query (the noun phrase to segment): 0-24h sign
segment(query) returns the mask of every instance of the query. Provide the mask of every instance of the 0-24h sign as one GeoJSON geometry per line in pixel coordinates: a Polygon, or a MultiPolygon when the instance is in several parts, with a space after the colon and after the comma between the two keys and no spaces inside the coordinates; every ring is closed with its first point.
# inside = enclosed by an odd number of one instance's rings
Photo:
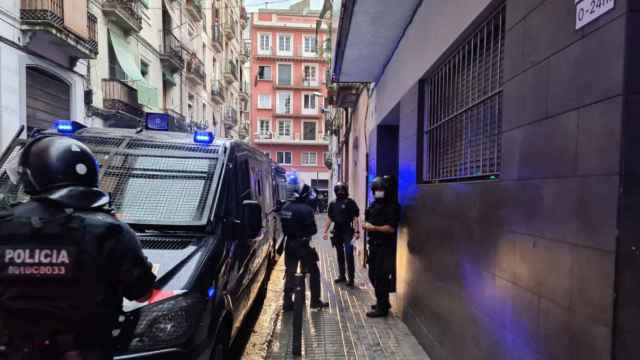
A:
{"type": "Polygon", "coordinates": [[[615,0],[575,0],[576,6],[576,30],[577,30],[595,20],[614,8],[615,4],[615,0]]]}

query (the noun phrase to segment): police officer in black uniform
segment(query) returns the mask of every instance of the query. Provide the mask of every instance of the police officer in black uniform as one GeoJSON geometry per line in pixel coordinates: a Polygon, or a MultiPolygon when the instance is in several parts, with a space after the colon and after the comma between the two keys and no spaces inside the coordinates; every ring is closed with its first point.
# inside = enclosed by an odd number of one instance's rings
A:
{"type": "Polygon", "coordinates": [[[308,203],[308,196],[310,192],[310,187],[302,182],[295,176],[289,176],[288,181],[289,200],[280,211],[283,232],[286,237],[285,244],[285,285],[283,303],[283,311],[293,310],[293,301],[292,297],[295,289],[295,275],[300,263],[304,272],[310,274],[311,309],[318,309],[327,307],[328,303],[321,301],[320,272],[317,264],[319,257],[315,249],[310,246],[311,237],[317,233],[314,211],[308,203]]]}
{"type": "Polygon", "coordinates": [[[352,240],[359,238],[359,228],[358,219],[360,211],[355,201],[349,197],[347,185],[339,181],[334,187],[334,192],[337,199],[329,204],[328,213],[328,219],[325,224],[324,233],[324,239],[328,239],[328,232],[332,223],[334,226],[331,241],[336,250],[339,270],[339,277],[335,279],[335,283],[342,283],[346,282],[348,286],[353,287],[354,283],[355,270],[354,251],[352,240]],[[345,276],[345,261],[348,276],[345,276]]]}
{"type": "Polygon", "coordinates": [[[71,138],[60,136],[41,136],[29,142],[21,152],[16,173],[24,190],[32,199],[0,215],[0,332],[4,332],[6,355],[12,360],[81,359],[85,360],[112,359],[111,335],[121,310],[123,296],[130,300],[147,301],[156,279],[151,266],[143,254],[135,233],[125,224],[116,219],[108,208],[109,195],[98,189],[98,164],[92,153],[85,145],[71,138]]]}
{"type": "Polygon", "coordinates": [[[366,315],[370,317],[387,317],[390,306],[389,296],[392,286],[392,278],[395,253],[396,236],[400,217],[400,205],[394,201],[387,184],[382,177],[378,177],[373,180],[371,187],[375,200],[366,210],[363,228],[368,234],[369,256],[368,255],[369,277],[374,288],[377,302],[366,315]]]}

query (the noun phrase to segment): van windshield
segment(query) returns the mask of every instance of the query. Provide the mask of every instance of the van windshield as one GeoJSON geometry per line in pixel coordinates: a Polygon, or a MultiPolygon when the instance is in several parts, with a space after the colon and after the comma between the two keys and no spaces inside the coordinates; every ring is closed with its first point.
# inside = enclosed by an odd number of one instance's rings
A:
{"type": "MultiPolygon", "coordinates": [[[[79,136],[78,139],[88,145],[94,152],[101,167],[100,188],[111,194],[112,205],[119,219],[131,224],[189,226],[206,224],[213,202],[215,185],[218,181],[221,160],[218,154],[219,147],[207,147],[191,144],[163,143],[133,139],[126,141],[107,141],[103,138],[79,136]]],[[[2,171],[0,177],[0,207],[16,201],[23,201],[27,198],[17,187],[8,181],[6,174],[2,171]]]]}

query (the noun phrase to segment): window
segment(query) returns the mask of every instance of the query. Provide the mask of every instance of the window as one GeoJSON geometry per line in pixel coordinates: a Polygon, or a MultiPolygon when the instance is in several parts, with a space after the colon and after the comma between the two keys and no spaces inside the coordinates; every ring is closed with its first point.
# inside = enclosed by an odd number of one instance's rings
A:
{"type": "Polygon", "coordinates": [[[315,65],[304,65],[304,77],[303,81],[305,86],[318,86],[317,66],[315,65]]]}
{"type": "Polygon", "coordinates": [[[302,152],[301,157],[301,164],[304,165],[309,166],[313,166],[317,165],[317,153],[315,152],[302,152]]]}
{"type": "Polygon", "coordinates": [[[306,141],[315,141],[316,139],[317,129],[317,125],[315,121],[305,121],[303,122],[302,123],[302,134],[303,138],[302,139],[306,141]]]}
{"type": "Polygon", "coordinates": [[[271,54],[271,35],[266,33],[263,33],[259,34],[259,45],[258,50],[259,54],[264,54],[268,55],[271,54]]]}
{"type": "Polygon", "coordinates": [[[292,36],[289,34],[279,34],[278,37],[278,55],[287,55],[291,56],[293,54],[292,45],[292,36]]]}
{"type": "Polygon", "coordinates": [[[278,64],[278,85],[292,85],[292,64],[278,64]]]}
{"type": "Polygon", "coordinates": [[[150,65],[146,62],[141,60],[140,63],[140,71],[142,76],[147,80],[148,80],[149,66],[150,65]]]}
{"type": "Polygon", "coordinates": [[[258,80],[272,80],[271,70],[271,66],[261,65],[259,66],[258,67],[258,80]]]}
{"type": "Polygon", "coordinates": [[[261,109],[270,109],[271,107],[271,96],[268,94],[260,94],[258,98],[258,108],[261,109]]]}
{"type": "Polygon", "coordinates": [[[292,93],[290,92],[278,92],[277,97],[278,102],[277,105],[277,113],[282,114],[291,114],[292,110],[292,105],[291,107],[292,99],[292,93]]]}
{"type": "Polygon", "coordinates": [[[291,138],[292,132],[291,130],[292,124],[291,120],[278,120],[278,137],[285,138],[291,138]]]}
{"type": "Polygon", "coordinates": [[[303,97],[303,105],[302,110],[303,114],[315,114],[317,113],[316,100],[316,95],[312,94],[304,94],[303,97]]]}
{"type": "Polygon", "coordinates": [[[261,137],[265,137],[269,135],[271,131],[270,120],[265,119],[261,119],[260,121],[259,119],[259,134],[261,137]]]}
{"type": "Polygon", "coordinates": [[[422,176],[424,182],[431,183],[445,181],[462,181],[474,179],[494,179],[499,176],[501,167],[502,92],[505,31],[505,10],[504,5],[454,51],[447,61],[432,71],[430,76],[421,82],[424,98],[424,107],[420,109],[420,131],[424,131],[420,140],[422,147],[419,172],[422,176]]]}
{"type": "Polygon", "coordinates": [[[316,36],[312,35],[313,36],[304,36],[303,39],[303,56],[316,56],[317,52],[317,41],[316,36]]]}
{"type": "Polygon", "coordinates": [[[284,164],[288,165],[292,164],[292,153],[288,151],[278,151],[277,154],[277,162],[280,164],[284,164]]]}

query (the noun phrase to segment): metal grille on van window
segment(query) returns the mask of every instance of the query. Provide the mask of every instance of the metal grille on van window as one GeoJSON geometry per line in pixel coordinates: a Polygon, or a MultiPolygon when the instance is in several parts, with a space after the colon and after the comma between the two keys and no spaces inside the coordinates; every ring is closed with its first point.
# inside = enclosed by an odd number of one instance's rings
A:
{"type": "Polygon", "coordinates": [[[113,206],[121,219],[128,222],[174,223],[202,221],[214,178],[218,159],[195,157],[190,158],[168,157],[156,155],[136,155],[116,153],[110,159],[101,179],[101,189],[112,194],[113,206]]]}
{"type": "Polygon", "coordinates": [[[164,237],[140,237],[141,244],[143,249],[171,250],[181,250],[186,248],[191,245],[194,241],[191,239],[176,238],[164,237]]]}
{"type": "Polygon", "coordinates": [[[501,167],[502,95],[505,35],[505,7],[503,6],[483,24],[441,65],[425,80],[424,163],[424,178],[426,182],[453,181],[498,178],[501,167]]]}
{"type": "Polygon", "coordinates": [[[75,138],[91,148],[91,149],[98,148],[116,148],[120,146],[124,142],[123,138],[102,137],[98,136],[84,136],[76,136],[75,138]]]}
{"type": "Polygon", "coordinates": [[[198,144],[176,143],[161,142],[138,140],[131,140],[126,146],[126,150],[142,150],[146,153],[155,153],[174,154],[187,153],[210,154],[219,154],[219,146],[212,145],[208,146],[203,146],[198,144]]]}

